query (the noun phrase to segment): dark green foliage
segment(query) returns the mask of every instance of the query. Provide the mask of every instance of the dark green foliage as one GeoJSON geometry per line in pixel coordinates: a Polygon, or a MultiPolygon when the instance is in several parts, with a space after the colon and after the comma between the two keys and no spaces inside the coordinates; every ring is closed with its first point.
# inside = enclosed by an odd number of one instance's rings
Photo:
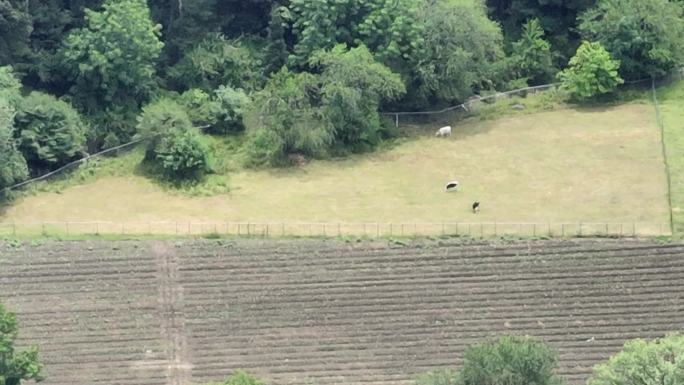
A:
{"type": "Polygon", "coordinates": [[[541,27],[537,19],[532,19],[524,25],[520,39],[512,44],[512,58],[514,74],[517,79],[523,78],[527,80],[529,85],[535,85],[544,84],[552,81],[554,75],[557,71],[553,64],[553,57],[550,44],[544,38],[544,31],[541,27]]]}
{"type": "Polygon", "coordinates": [[[577,51],[576,55],[570,60],[569,67],[557,75],[561,81],[563,87],[567,90],[574,99],[581,100],[589,99],[604,94],[613,92],[618,85],[624,83],[623,79],[619,77],[618,70],[620,65],[618,61],[613,60],[608,52],[598,43],[583,42],[577,51]]]}
{"type": "Polygon", "coordinates": [[[293,16],[293,29],[297,38],[292,61],[301,66],[306,64],[311,54],[318,50],[331,48],[337,44],[346,44],[349,48],[364,44],[382,61],[388,64],[399,63],[412,57],[420,45],[422,24],[415,22],[418,18],[421,3],[414,0],[321,0],[317,1],[303,0],[292,0],[290,8],[293,16]]]}
{"type": "Polygon", "coordinates": [[[246,160],[245,165],[249,167],[278,166],[285,165],[285,143],[275,130],[259,129],[258,130],[250,132],[246,147],[246,160]]]}
{"type": "Polygon", "coordinates": [[[210,92],[222,85],[228,85],[232,87],[253,90],[258,85],[258,76],[256,70],[256,64],[249,51],[239,43],[226,40],[220,34],[205,39],[189,52],[175,65],[169,71],[169,76],[173,81],[175,88],[183,90],[197,88],[210,92]]]}
{"type": "Polygon", "coordinates": [[[21,150],[30,166],[38,169],[43,168],[53,169],[85,155],[86,127],[78,113],[67,103],[57,99],[53,96],[38,92],[33,92],[21,101],[15,120],[21,150]]]}
{"type": "Polygon", "coordinates": [[[86,10],[87,26],[69,33],[61,53],[61,59],[70,79],[74,82],[71,92],[77,104],[89,113],[95,113],[113,106],[121,106],[134,109],[147,100],[156,88],[155,65],[163,47],[160,37],[161,26],[153,23],[145,0],[107,0],[100,12],[86,10]]]}
{"type": "Polygon", "coordinates": [[[425,23],[422,48],[413,60],[413,64],[407,87],[409,91],[408,100],[415,106],[424,108],[435,103],[456,103],[472,95],[474,90],[492,87],[499,76],[495,63],[503,58],[502,37],[499,26],[487,19],[485,8],[477,1],[436,0],[425,7],[422,19],[425,23]]]}
{"type": "Polygon", "coordinates": [[[334,139],[340,147],[355,150],[364,150],[372,148],[382,140],[382,130],[378,109],[381,103],[395,100],[402,96],[406,91],[400,77],[385,66],[375,61],[367,48],[363,46],[349,50],[341,44],[331,50],[318,52],[311,58],[311,65],[323,69],[320,77],[323,112],[326,118],[334,128],[334,139]]]}
{"type": "Polygon", "coordinates": [[[580,41],[580,37],[575,28],[577,18],[582,12],[595,4],[597,0],[567,0],[559,1],[537,0],[486,0],[491,16],[502,24],[504,32],[510,42],[518,39],[526,22],[531,19],[538,19],[542,28],[546,33],[554,51],[559,51],[561,55],[561,61],[565,62],[574,52],[580,41]]]}
{"type": "Polygon", "coordinates": [[[684,383],[684,336],[675,334],[648,342],[640,339],[626,342],[622,351],[614,356],[606,363],[595,365],[594,374],[588,381],[588,385],[629,385],[633,384],[648,385],[674,385],[684,383]]]}
{"type": "Polygon", "coordinates": [[[21,83],[16,77],[13,70],[11,66],[4,66],[0,68],[0,98],[4,98],[8,101],[10,105],[16,108],[21,100],[21,83]]]}
{"type": "Polygon", "coordinates": [[[209,148],[203,139],[199,130],[193,126],[184,108],[171,99],[160,99],[144,108],[138,120],[138,136],[142,138],[148,138],[146,158],[165,178],[178,182],[199,179],[206,173],[210,171],[209,160],[209,148]]]}
{"type": "Polygon", "coordinates": [[[29,37],[32,30],[31,20],[26,1],[18,0],[0,0],[0,66],[5,65],[15,65],[25,63],[29,54],[29,37]]]}
{"type": "MultiPolygon", "coordinates": [[[[307,73],[293,73],[285,68],[275,73],[264,89],[256,94],[251,114],[256,117],[249,128],[253,130],[268,130],[273,132],[281,141],[274,141],[270,139],[266,142],[280,145],[268,151],[273,156],[264,162],[272,165],[283,164],[287,154],[301,153],[305,155],[314,156],[320,155],[326,151],[334,141],[334,128],[325,117],[322,109],[318,103],[321,97],[317,76],[307,73]]],[[[256,138],[271,138],[270,134],[253,137],[256,138]]],[[[264,161],[259,158],[256,163],[264,161]]]]}
{"type": "Polygon", "coordinates": [[[244,117],[246,112],[250,105],[251,100],[242,89],[234,89],[228,86],[221,86],[214,92],[214,100],[211,105],[211,113],[215,120],[214,132],[219,133],[238,132],[245,130],[244,117]]]}
{"type": "Polygon", "coordinates": [[[681,3],[665,0],[599,0],[597,5],[582,15],[579,27],[585,39],[600,42],[612,56],[620,62],[620,73],[626,80],[635,80],[643,78],[662,76],[679,67],[684,63],[684,11],[681,3]]]}
{"type": "Polygon", "coordinates": [[[217,120],[214,108],[214,103],[211,99],[211,95],[200,89],[190,89],[179,96],[179,102],[186,110],[189,118],[194,126],[205,127],[215,125],[217,120]]]}
{"type": "Polygon", "coordinates": [[[28,167],[25,159],[18,149],[16,143],[14,129],[14,119],[15,113],[14,108],[6,98],[0,96],[0,200],[3,194],[2,189],[22,181],[28,177],[28,167]]]}
{"type": "Polygon", "coordinates": [[[465,385],[558,385],[563,382],[554,372],[556,364],[556,358],[553,352],[543,343],[529,337],[503,336],[496,340],[477,344],[467,348],[464,355],[462,368],[460,372],[460,384],[465,385]]]}
{"type": "Polygon", "coordinates": [[[42,381],[41,373],[42,365],[39,361],[37,347],[33,346],[21,352],[15,352],[15,342],[18,335],[18,324],[15,314],[6,310],[2,304],[0,304],[0,384],[9,385],[18,385],[24,380],[42,381]]]}
{"type": "Polygon", "coordinates": [[[288,55],[287,46],[285,39],[285,25],[286,21],[289,17],[289,10],[285,7],[275,7],[271,13],[268,29],[267,43],[267,53],[265,59],[265,73],[270,74],[279,70],[286,64],[288,55]]]}

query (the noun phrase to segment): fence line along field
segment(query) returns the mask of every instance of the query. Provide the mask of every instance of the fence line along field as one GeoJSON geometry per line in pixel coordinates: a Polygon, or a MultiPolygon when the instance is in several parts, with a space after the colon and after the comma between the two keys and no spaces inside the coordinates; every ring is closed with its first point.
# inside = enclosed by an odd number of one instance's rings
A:
{"type": "Polygon", "coordinates": [[[656,337],[684,328],[684,245],[586,239],[571,241],[472,244],[464,245],[425,242],[404,246],[375,243],[346,244],[342,242],[250,240],[211,242],[52,242],[42,245],[0,245],[0,300],[18,313],[22,344],[38,344],[45,364],[46,385],[126,384],[135,385],[207,383],[220,381],[238,368],[246,369],[270,384],[408,384],[416,374],[439,367],[458,367],[464,346],[501,334],[527,334],[543,339],[559,353],[560,372],[571,385],[583,385],[593,365],[618,352],[626,339],[656,337]]]}

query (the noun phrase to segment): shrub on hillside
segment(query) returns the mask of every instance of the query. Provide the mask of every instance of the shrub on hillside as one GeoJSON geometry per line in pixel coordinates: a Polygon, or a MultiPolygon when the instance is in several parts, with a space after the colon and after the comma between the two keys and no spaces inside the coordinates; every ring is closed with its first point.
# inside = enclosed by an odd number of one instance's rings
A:
{"type": "Polygon", "coordinates": [[[203,90],[194,88],[187,91],[180,95],[178,101],[185,109],[193,125],[202,127],[207,126],[212,126],[216,124],[216,117],[213,106],[213,102],[210,95],[203,90]]]}
{"type": "Polygon", "coordinates": [[[193,126],[184,108],[175,101],[168,99],[160,99],[144,108],[138,120],[138,137],[148,138],[147,150],[145,159],[158,169],[164,177],[174,181],[195,180],[200,178],[210,170],[209,161],[209,148],[198,129],[193,126]]]}
{"type": "Polygon", "coordinates": [[[567,90],[572,97],[578,100],[586,100],[604,94],[610,93],[614,91],[618,85],[624,82],[622,78],[618,74],[619,62],[612,59],[610,55],[603,47],[600,43],[592,43],[584,41],[578,49],[574,57],[570,60],[568,68],[558,74],[558,77],[562,83],[562,87],[567,90]]]}
{"type": "Polygon", "coordinates": [[[561,379],[553,373],[557,362],[554,353],[543,343],[530,337],[503,336],[496,340],[477,344],[469,347],[464,354],[463,365],[460,374],[461,385],[557,385],[562,383],[561,379]]]}
{"type": "Polygon", "coordinates": [[[245,113],[251,102],[249,96],[241,89],[234,89],[229,86],[222,85],[213,93],[215,94],[213,103],[211,105],[212,114],[215,118],[215,127],[214,131],[223,133],[243,131],[245,129],[244,118],[245,113]]]}
{"type": "Polygon", "coordinates": [[[24,155],[29,165],[39,168],[56,168],[84,155],[86,151],[86,136],[87,128],[80,116],[71,105],[50,95],[38,92],[33,92],[20,102],[15,120],[20,144],[20,149],[24,155]]]}
{"type": "Polygon", "coordinates": [[[17,148],[14,132],[14,118],[15,112],[9,101],[0,95],[0,200],[2,200],[3,194],[2,189],[22,181],[28,177],[28,170],[26,161],[17,148]]]}
{"type": "Polygon", "coordinates": [[[588,385],[627,385],[631,384],[650,385],[674,385],[684,383],[684,336],[675,334],[648,342],[641,339],[626,342],[622,351],[611,358],[608,362],[595,366],[593,376],[588,380],[588,385]]]}

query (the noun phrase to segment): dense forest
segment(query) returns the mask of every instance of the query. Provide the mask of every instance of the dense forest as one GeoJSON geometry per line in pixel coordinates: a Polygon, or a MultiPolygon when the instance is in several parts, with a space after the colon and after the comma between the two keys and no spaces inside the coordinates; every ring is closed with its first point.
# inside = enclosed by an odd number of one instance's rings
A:
{"type": "Polygon", "coordinates": [[[0,189],[61,166],[87,154],[141,138],[146,138],[146,161],[155,166],[161,178],[197,180],[212,169],[212,155],[206,141],[206,135],[245,135],[246,166],[285,166],[292,153],[315,158],[370,150],[395,132],[382,118],[378,110],[418,110],[460,102],[476,94],[559,81],[571,96],[582,101],[613,91],[621,82],[664,75],[680,67],[684,58],[684,21],[681,3],[659,0],[330,0],[0,0],[0,189]]]}

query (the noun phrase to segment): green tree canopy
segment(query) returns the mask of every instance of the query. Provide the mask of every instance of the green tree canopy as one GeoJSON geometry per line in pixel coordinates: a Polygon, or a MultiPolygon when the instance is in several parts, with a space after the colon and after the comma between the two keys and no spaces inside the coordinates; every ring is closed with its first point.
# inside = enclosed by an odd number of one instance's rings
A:
{"type": "Polygon", "coordinates": [[[525,78],[529,84],[537,85],[549,82],[553,77],[556,71],[553,65],[553,57],[550,44],[544,38],[544,31],[537,19],[533,19],[524,24],[520,39],[512,44],[512,58],[514,70],[516,73],[516,78],[525,78]]]}
{"type": "Polygon", "coordinates": [[[5,385],[18,385],[24,380],[29,380],[40,381],[44,378],[41,375],[42,366],[38,358],[38,351],[37,347],[33,346],[21,352],[15,351],[15,342],[18,335],[18,326],[17,319],[15,314],[6,310],[0,302],[0,384],[5,385]]]}
{"type": "Polygon", "coordinates": [[[487,18],[486,11],[482,3],[476,0],[435,0],[426,6],[418,23],[424,22],[423,41],[420,51],[412,58],[411,72],[407,86],[409,100],[420,107],[441,102],[451,103],[463,100],[473,94],[474,90],[492,87],[499,75],[494,64],[503,57],[502,43],[503,39],[498,25],[487,18]]]}
{"type": "Polygon", "coordinates": [[[618,71],[620,64],[618,61],[612,59],[609,53],[604,49],[600,43],[583,42],[577,51],[576,55],[570,60],[569,67],[557,75],[565,89],[575,98],[580,100],[587,99],[600,95],[613,92],[618,85],[623,83],[623,79],[619,76],[618,71]]]}
{"type": "Polygon", "coordinates": [[[596,6],[581,15],[579,27],[584,39],[600,42],[612,56],[620,62],[620,73],[623,78],[631,80],[664,75],[684,64],[684,17],[683,8],[680,2],[664,0],[599,0],[596,6]]]}
{"type": "Polygon", "coordinates": [[[38,168],[47,168],[54,169],[84,155],[86,150],[86,134],[87,128],[80,116],[71,105],[50,95],[34,91],[21,101],[15,120],[20,142],[20,148],[30,166],[38,168]]]}
{"type": "Polygon", "coordinates": [[[353,150],[370,149],[380,141],[382,129],[378,109],[381,103],[395,100],[402,96],[406,91],[400,77],[383,64],[376,62],[369,50],[363,45],[349,50],[343,45],[339,45],[328,51],[320,51],[314,54],[310,61],[311,66],[323,69],[320,78],[323,108],[325,117],[334,129],[334,136],[338,144],[353,150]]]}
{"type": "Polygon", "coordinates": [[[259,81],[256,69],[256,62],[252,57],[250,51],[239,43],[226,40],[222,35],[215,35],[206,38],[190,51],[175,65],[169,71],[169,76],[173,80],[175,88],[182,89],[198,88],[210,93],[221,85],[228,85],[232,87],[251,90],[257,87],[259,81]]]}
{"type": "Polygon", "coordinates": [[[177,182],[199,179],[210,170],[209,148],[202,136],[198,128],[193,127],[186,111],[181,105],[171,99],[163,98],[148,105],[144,108],[138,119],[138,136],[147,139],[146,161],[150,162],[161,175],[170,180],[177,182]]]}
{"type": "Polygon", "coordinates": [[[528,337],[504,336],[496,340],[477,344],[467,348],[464,355],[462,368],[460,372],[461,385],[555,385],[563,383],[554,372],[556,365],[556,358],[554,354],[544,343],[528,337]]]}
{"type": "MultiPolygon", "coordinates": [[[[0,96],[0,189],[1,190],[16,183],[20,182],[28,177],[28,167],[25,159],[18,149],[16,143],[14,125],[15,109],[6,98],[0,96]]],[[[4,194],[0,191],[0,198],[4,194]]]]}
{"type": "Polygon", "coordinates": [[[614,356],[607,362],[595,366],[593,376],[588,380],[588,385],[629,385],[633,384],[648,385],[676,385],[684,383],[684,335],[673,334],[668,336],[650,341],[639,339],[626,342],[622,351],[614,356]]]}
{"type": "Polygon", "coordinates": [[[145,0],[106,0],[101,11],[86,10],[86,26],[69,33],[61,53],[62,62],[70,78],[75,84],[71,92],[77,102],[88,112],[99,111],[111,106],[129,106],[134,109],[147,100],[156,87],[155,66],[164,44],[160,40],[161,26],[153,23],[145,0]]]}

